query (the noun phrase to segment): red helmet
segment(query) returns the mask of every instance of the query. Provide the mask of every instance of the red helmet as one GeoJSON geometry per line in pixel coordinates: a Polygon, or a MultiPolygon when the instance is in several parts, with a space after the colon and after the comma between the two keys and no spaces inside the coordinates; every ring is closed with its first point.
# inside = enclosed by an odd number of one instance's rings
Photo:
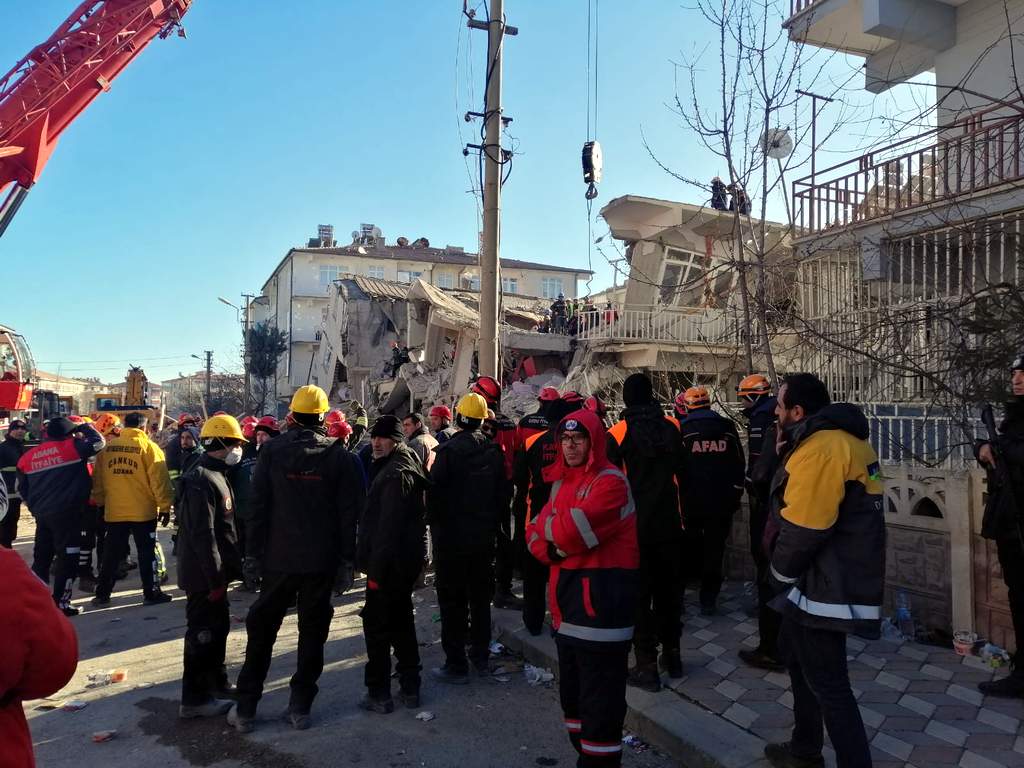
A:
{"type": "Polygon", "coordinates": [[[548,386],[541,389],[537,398],[542,402],[552,402],[560,399],[560,395],[556,387],[548,386]]]}
{"type": "Polygon", "coordinates": [[[490,406],[496,403],[500,400],[502,390],[500,385],[497,380],[489,376],[481,376],[475,381],[471,387],[471,392],[481,395],[490,406]]]}
{"type": "Polygon", "coordinates": [[[561,400],[571,405],[583,407],[585,399],[581,394],[573,390],[569,390],[561,395],[561,400]]]}
{"type": "Polygon", "coordinates": [[[333,427],[333,430],[328,432],[328,436],[335,436],[340,439],[347,440],[353,432],[352,426],[346,421],[342,421],[333,427]]]}
{"type": "Polygon", "coordinates": [[[444,404],[440,404],[432,407],[429,412],[429,416],[442,418],[451,421],[453,417],[450,408],[444,404]]]}
{"type": "Polygon", "coordinates": [[[179,426],[187,424],[195,424],[197,418],[187,413],[183,413],[178,416],[177,423],[178,421],[179,426]]]}
{"type": "MultiPolygon", "coordinates": [[[[325,426],[328,437],[332,437],[336,438],[341,437],[342,425],[347,425],[346,415],[341,411],[336,409],[327,413],[325,417],[325,426]]],[[[351,427],[349,427],[349,433],[351,433],[351,427]]]]}
{"type": "Polygon", "coordinates": [[[600,417],[604,417],[607,413],[607,408],[601,399],[595,396],[591,396],[585,399],[584,408],[594,412],[600,417]]]}
{"type": "Polygon", "coordinates": [[[254,426],[254,432],[258,430],[266,431],[275,435],[279,434],[280,430],[278,421],[274,416],[266,415],[261,417],[254,426]]]}
{"type": "Polygon", "coordinates": [[[228,415],[225,411],[221,410],[218,410],[212,414],[212,416],[227,415],[228,415]]]}
{"type": "Polygon", "coordinates": [[[674,398],[674,409],[678,417],[682,418],[686,418],[685,392],[681,392],[674,398]]]}
{"type": "Polygon", "coordinates": [[[248,415],[240,419],[240,425],[244,436],[247,440],[251,440],[253,437],[255,427],[259,421],[256,416],[248,415]]]}

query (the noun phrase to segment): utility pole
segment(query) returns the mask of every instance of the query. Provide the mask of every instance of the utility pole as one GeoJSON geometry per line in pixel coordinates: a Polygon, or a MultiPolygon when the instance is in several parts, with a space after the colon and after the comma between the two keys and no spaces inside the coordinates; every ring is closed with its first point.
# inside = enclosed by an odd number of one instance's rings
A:
{"type": "Polygon", "coordinates": [[[250,376],[249,342],[250,322],[250,307],[254,294],[243,293],[241,295],[245,300],[243,312],[243,324],[244,328],[243,347],[244,391],[244,398],[243,408],[246,413],[250,412],[253,399],[251,395],[250,376]]]}
{"type": "Polygon", "coordinates": [[[482,115],[473,113],[484,120],[485,137],[483,145],[468,145],[484,154],[485,176],[483,195],[483,245],[480,255],[481,291],[479,304],[481,325],[478,349],[479,373],[500,379],[499,333],[500,265],[500,211],[501,177],[506,157],[501,145],[501,133],[504,121],[502,114],[502,73],[503,41],[506,34],[515,35],[519,30],[504,23],[504,0],[490,0],[489,21],[478,21],[471,14],[467,25],[473,29],[486,29],[488,33],[488,49],[485,111],[482,115]]]}
{"type": "Polygon", "coordinates": [[[206,359],[205,388],[205,398],[208,412],[211,404],[211,389],[212,367],[212,351],[204,351],[206,359]]]}

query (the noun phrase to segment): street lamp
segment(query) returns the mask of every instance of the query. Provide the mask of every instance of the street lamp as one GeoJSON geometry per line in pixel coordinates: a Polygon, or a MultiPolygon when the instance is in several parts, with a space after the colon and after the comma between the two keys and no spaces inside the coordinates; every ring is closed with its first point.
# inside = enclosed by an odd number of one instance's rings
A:
{"type": "Polygon", "coordinates": [[[249,375],[248,352],[249,339],[248,338],[248,321],[249,323],[248,302],[245,314],[245,319],[244,324],[242,318],[242,309],[225,297],[219,296],[217,298],[219,302],[236,310],[236,321],[243,325],[243,367],[245,379],[244,386],[244,397],[243,410],[249,412],[250,400],[250,390],[249,375]]]}

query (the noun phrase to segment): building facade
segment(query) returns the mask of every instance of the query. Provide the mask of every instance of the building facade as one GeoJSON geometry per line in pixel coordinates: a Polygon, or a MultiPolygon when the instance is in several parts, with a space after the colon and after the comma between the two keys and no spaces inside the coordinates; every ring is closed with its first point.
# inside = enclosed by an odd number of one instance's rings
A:
{"type": "MultiPolygon", "coordinates": [[[[261,289],[261,296],[250,304],[250,322],[268,322],[289,334],[289,348],[282,357],[274,384],[278,403],[285,402],[295,389],[308,383],[328,387],[332,382],[324,380],[321,350],[321,341],[336,281],[345,276],[359,276],[382,281],[409,284],[418,279],[441,289],[479,290],[479,256],[452,246],[433,248],[424,238],[411,242],[399,237],[394,244],[387,244],[379,228],[364,224],[360,231],[354,232],[350,245],[338,247],[332,239],[312,239],[306,247],[290,248],[261,289]]],[[[593,274],[585,269],[507,259],[501,259],[502,288],[505,293],[555,299],[560,293],[571,299],[578,295],[578,284],[593,274]]]]}

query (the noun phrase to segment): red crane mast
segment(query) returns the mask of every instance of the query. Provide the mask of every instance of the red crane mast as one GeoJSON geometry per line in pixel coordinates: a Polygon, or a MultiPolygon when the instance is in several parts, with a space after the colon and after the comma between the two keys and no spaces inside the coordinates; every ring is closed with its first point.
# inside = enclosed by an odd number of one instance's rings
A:
{"type": "Polygon", "coordinates": [[[182,37],[186,36],[180,22],[194,0],[84,0],[48,40],[32,49],[0,82],[0,195],[7,194],[0,204],[0,237],[4,232],[51,155],[61,134],[100,93],[108,91],[111,83],[155,37],[165,38],[175,32],[182,37]]]}

